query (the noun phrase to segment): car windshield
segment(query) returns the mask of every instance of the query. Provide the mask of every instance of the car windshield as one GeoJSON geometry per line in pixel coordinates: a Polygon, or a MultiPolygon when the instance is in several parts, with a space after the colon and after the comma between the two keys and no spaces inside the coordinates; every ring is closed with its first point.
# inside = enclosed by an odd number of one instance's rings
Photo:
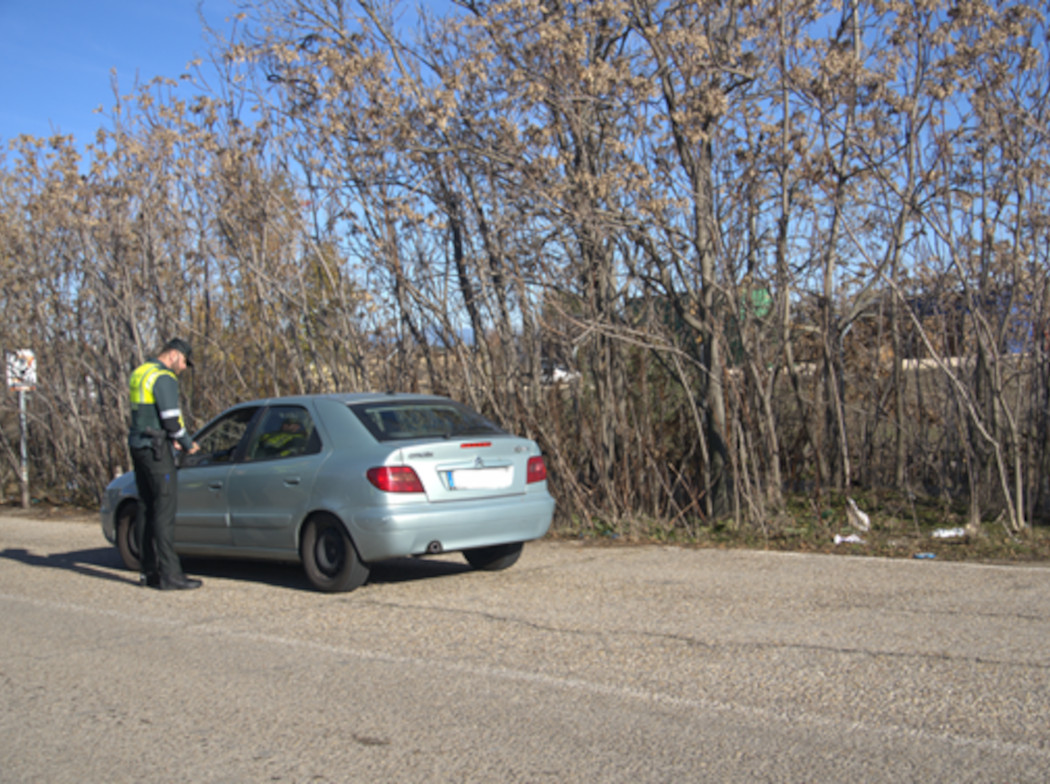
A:
{"type": "Polygon", "coordinates": [[[447,438],[483,435],[503,435],[505,431],[465,406],[451,401],[398,401],[394,402],[376,402],[351,405],[350,408],[375,438],[380,441],[432,438],[447,438]]]}

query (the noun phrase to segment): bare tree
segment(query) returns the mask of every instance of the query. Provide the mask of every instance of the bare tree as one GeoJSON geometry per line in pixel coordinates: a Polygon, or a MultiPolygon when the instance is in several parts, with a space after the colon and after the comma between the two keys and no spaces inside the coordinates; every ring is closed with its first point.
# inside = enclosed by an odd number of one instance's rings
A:
{"type": "MultiPolygon", "coordinates": [[[[0,292],[6,316],[0,347],[37,347],[45,382],[30,403],[33,480],[57,494],[89,500],[126,461],[126,373],[173,333],[194,340],[199,361],[184,387],[191,424],[199,424],[235,400],[264,395],[342,389],[427,390],[457,396],[544,445],[565,527],[675,536],[718,519],[775,535],[785,494],[883,486],[968,499],[974,522],[996,512],[1017,532],[1049,508],[1048,309],[1047,123],[1050,77],[1045,15],[1032,3],[885,3],[878,0],[668,4],[643,0],[460,0],[439,12],[361,0],[260,0],[246,3],[228,32],[213,31],[212,73],[118,89],[97,139],[80,149],[71,138],[14,140],[0,167],[0,292]]],[[[4,471],[16,470],[15,414],[9,395],[0,406],[4,471]]]]}

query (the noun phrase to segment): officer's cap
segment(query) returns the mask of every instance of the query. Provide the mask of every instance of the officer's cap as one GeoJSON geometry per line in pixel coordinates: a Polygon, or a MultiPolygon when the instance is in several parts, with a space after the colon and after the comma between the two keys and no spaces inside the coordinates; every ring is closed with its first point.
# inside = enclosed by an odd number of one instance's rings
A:
{"type": "Polygon", "coordinates": [[[191,354],[192,350],[189,343],[179,338],[173,338],[167,342],[163,348],[161,353],[171,350],[178,351],[184,355],[187,367],[193,367],[193,363],[191,360],[191,354]]]}

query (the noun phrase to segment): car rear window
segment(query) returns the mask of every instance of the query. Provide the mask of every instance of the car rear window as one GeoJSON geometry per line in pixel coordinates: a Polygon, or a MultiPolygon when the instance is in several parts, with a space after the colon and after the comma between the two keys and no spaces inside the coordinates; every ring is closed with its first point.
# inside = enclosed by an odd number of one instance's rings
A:
{"type": "Polygon", "coordinates": [[[450,401],[398,401],[365,403],[349,405],[352,411],[378,441],[385,441],[430,438],[451,438],[484,435],[503,435],[505,431],[464,405],[450,401]]]}

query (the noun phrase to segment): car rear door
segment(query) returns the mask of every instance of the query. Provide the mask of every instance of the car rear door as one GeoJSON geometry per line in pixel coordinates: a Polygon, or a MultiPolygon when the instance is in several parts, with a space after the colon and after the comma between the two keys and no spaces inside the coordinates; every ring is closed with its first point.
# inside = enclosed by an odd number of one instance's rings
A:
{"type": "Polygon", "coordinates": [[[259,425],[249,439],[244,452],[244,459],[232,467],[228,477],[228,504],[233,542],[239,548],[293,553],[297,550],[296,527],[308,509],[315,476],[325,457],[320,434],[313,416],[307,407],[299,405],[280,405],[268,408],[261,417],[259,425]],[[302,429],[293,432],[292,426],[302,429]]]}

